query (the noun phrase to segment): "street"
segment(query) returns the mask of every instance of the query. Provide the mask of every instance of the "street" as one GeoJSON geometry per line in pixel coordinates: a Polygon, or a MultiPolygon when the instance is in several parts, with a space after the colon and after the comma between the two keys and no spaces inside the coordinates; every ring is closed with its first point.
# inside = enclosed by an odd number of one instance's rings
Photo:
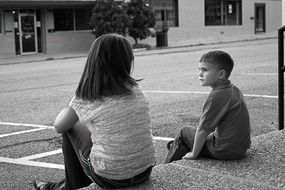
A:
{"type": "MultiPolygon", "coordinates": [[[[230,80],[244,92],[246,102],[250,113],[252,130],[252,136],[264,134],[278,129],[277,114],[277,39],[239,42],[195,47],[187,47],[164,51],[157,50],[153,53],[145,54],[136,53],[133,75],[135,79],[143,79],[139,83],[149,99],[151,108],[152,124],[152,129],[154,137],[169,137],[173,138],[180,128],[187,126],[197,126],[204,101],[210,89],[206,87],[201,87],[198,80],[198,61],[202,54],[213,49],[221,49],[232,55],[235,65],[230,80]]],[[[30,125],[21,126],[21,124],[30,124],[48,126],[52,125],[55,117],[61,109],[67,105],[73,96],[83,69],[86,58],[75,58],[73,59],[54,60],[39,62],[5,65],[0,65],[0,134],[7,134],[23,130],[35,129],[30,125]],[[10,125],[5,122],[13,123],[16,125],[10,125]]],[[[15,159],[60,149],[61,137],[51,129],[0,137],[0,157],[15,159]]],[[[43,167],[29,166],[22,164],[11,164],[0,160],[0,170],[2,174],[0,180],[0,189],[31,189],[31,182],[36,179],[57,180],[64,176],[63,170],[43,167]]],[[[161,164],[165,156],[167,140],[156,140],[157,164],[161,164]]],[[[40,162],[63,164],[62,154],[55,154],[47,157],[38,158],[40,162]]]]}

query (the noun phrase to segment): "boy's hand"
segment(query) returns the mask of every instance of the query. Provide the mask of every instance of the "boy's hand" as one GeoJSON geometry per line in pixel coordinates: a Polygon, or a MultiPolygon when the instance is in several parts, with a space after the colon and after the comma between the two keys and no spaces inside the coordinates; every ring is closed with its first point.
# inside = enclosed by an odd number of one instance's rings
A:
{"type": "Polygon", "coordinates": [[[193,160],[197,158],[195,156],[194,158],[193,152],[188,152],[190,153],[184,154],[186,155],[182,157],[182,159],[193,160]]]}

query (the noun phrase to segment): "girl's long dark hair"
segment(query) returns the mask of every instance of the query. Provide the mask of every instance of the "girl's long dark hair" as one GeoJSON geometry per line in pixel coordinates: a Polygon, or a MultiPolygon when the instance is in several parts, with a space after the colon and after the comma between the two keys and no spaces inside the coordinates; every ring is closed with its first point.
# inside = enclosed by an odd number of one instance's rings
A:
{"type": "Polygon", "coordinates": [[[106,34],[97,38],[93,43],[90,49],[86,64],[77,88],[76,91],[76,96],[83,99],[87,100],[91,100],[100,99],[104,96],[108,96],[126,94],[130,94],[132,86],[137,86],[137,80],[131,77],[131,72],[133,68],[134,55],[133,54],[132,48],[128,40],[124,37],[120,35],[116,34],[106,34]]]}

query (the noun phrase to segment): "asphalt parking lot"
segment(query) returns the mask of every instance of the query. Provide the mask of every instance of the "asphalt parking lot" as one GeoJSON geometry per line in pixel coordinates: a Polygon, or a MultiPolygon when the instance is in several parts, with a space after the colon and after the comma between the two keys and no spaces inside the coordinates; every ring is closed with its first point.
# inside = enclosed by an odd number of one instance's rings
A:
{"type": "MultiPolygon", "coordinates": [[[[231,53],[236,63],[231,79],[243,92],[250,111],[253,137],[264,134],[277,129],[277,39],[259,41],[243,42],[204,46],[198,49],[185,48],[180,51],[161,53],[155,53],[148,55],[137,55],[135,59],[134,77],[143,79],[140,84],[150,101],[152,120],[153,133],[155,140],[157,164],[162,164],[166,154],[165,143],[174,137],[179,128],[186,126],[196,126],[198,122],[204,100],[210,89],[200,86],[197,77],[197,61],[203,52],[213,49],[222,49],[231,53]]],[[[51,181],[58,180],[64,177],[63,162],[61,151],[61,136],[55,133],[52,126],[53,120],[58,112],[66,105],[72,97],[81,73],[85,58],[79,58],[45,61],[9,65],[0,65],[0,105],[0,170],[2,174],[0,178],[0,189],[31,189],[31,182],[36,179],[51,181]]]]}

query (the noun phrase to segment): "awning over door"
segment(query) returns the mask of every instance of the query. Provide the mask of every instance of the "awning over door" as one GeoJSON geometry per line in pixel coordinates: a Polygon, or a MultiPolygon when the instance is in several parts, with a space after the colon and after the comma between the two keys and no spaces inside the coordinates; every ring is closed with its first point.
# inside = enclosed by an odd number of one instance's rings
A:
{"type": "Polygon", "coordinates": [[[55,0],[0,0],[0,9],[1,7],[3,8],[7,7],[12,8],[17,8],[36,7],[53,7],[58,6],[56,7],[65,6],[63,7],[70,6],[80,6],[93,5],[96,0],[55,0]]]}

